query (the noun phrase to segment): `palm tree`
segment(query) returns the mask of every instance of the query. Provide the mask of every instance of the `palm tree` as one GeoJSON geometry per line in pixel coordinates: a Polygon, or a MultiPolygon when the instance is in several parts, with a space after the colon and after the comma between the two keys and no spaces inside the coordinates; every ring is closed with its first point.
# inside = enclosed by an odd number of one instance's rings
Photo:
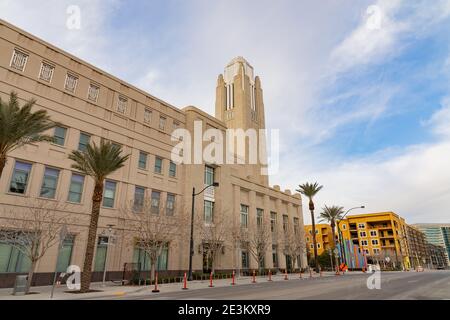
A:
{"type": "Polygon", "coordinates": [[[0,98],[0,179],[7,160],[8,153],[18,148],[31,143],[45,141],[53,141],[53,137],[43,134],[47,130],[59,125],[51,120],[46,110],[39,110],[34,112],[30,111],[37,101],[32,99],[27,102],[20,108],[18,98],[16,92],[11,92],[8,103],[0,98]]]}
{"type": "Polygon", "coordinates": [[[295,191],[299,192],[309,198],[309,209],[311,213],[312,227],[312,235],[314,250],[314,254],[315,268],[316,272],[319,272],[318,257],[317,253],[316,232],[314,214],[314,208],[315,210],[313,199],[313,197],[324,187],[319,185],[316,181],[314,184],[308,183],[306,183],[298,186],[300,188],[295,191]]]}
{"type": "Polygon", "coordinates": [[[100,208],[103,197],[104,181],[107,176],[124,166],[125,161],[128,159],[129,155],[121,156],[121,147],[113,144],[110,141],[106,142],[102,139],[99,147],[95,143],[88,145],[85,151],[74,151],[69,155],[69,159],[73,160],[72,168],[78,170],[94,179],[95,185],[92,197],[92,208],[84,261],[83,270],[81,277],[81,285],[80,292],[88,292],[90,287],[92,267],[93,258],[96,242],[98,221],[100,212],[100,208]]]}
{"type": "MultiPolygon", "coordinates": [[[[336,221],[341,219],[344,212],[344,207],[334,206],[329,207],[325,205],[325,206],[319,216],[320,220],[318,221],[321,222],[325,221],[329,223],[331,227],[333,240],[333,247],[336,248],[336,236],[335,231],[336,221]]],[[[338,269],[338,258],[336,254],[335,256],[335,264],[338,269]]]]}

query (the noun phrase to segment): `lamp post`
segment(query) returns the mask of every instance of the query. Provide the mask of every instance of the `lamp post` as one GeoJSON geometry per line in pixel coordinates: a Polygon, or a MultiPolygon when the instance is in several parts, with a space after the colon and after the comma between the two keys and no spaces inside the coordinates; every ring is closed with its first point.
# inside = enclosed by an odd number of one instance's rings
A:
{"type": "Polygon", "coordinates": [[[192,281],[192,261],[194,252],[193,233],[194,221],[195,201],[195,196],[196,196],[204,192],[207,188],[212,187],[218,187],[219,183],[218,182],[214,182],[214,183],[207,186],[203,188],[200,192],[196,193],[195,191],[195,187],[193,187],[192,194],[192,198],[191,219],[191,223],[190,242],[189,263],[188,281],[192,281]]]}
{"type": "Polygon", "coordinates": [[[112,244],[114,240],[114,235],[112,229],[115,226],[112,224],[108,224],[107,226],[108,228],[106,232],[106,230],[102,232],[102,235],[106,235],[107,239],[107,245],[106,250],[105,263],[103,275],[103,280],[102,285],[104,288],[106,280],[106,276],[108,261],[109,252],[110,244],[112,244]]]}
{"type": "MultiPolygon", "coordinates": [[[[338,232],[339,238],[339,242],[341,249],[341,250],[345,263],[347,263],[347,259],[344,246],[342,242],[343,240],[342,232],[340,227],[340,223],[351,210],[358,209],[363,209],[366,207],[363,205],[361,206],[355,207],[348,209],[342,217],[338,220],[337,221],[338,232]]],[[[341,260],[340,263],[342,263],[342,258],[339,260],[341,260]]]]}

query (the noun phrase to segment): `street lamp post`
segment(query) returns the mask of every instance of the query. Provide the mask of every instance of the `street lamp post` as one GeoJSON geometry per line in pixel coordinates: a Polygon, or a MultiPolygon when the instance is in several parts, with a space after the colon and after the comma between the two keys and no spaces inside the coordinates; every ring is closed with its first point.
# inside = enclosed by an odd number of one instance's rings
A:
{"type": "MultiPolygon", "coordinates": [[[[342,217],[338,220],[337,221],[338,232],[340,248],[341,248],[342,255],[344,259],[345,263],[347,263],[347,259],[344,246],[342,242],[343,242],[343,238],[342,233],[340,226],[340,223],[351,210],[358,209],[363,209],[366,207],[363,205],[361,206],[355,207],[348,209],[342,217]]],[[[340,256],[340,263],[342,263],[342,259],[340,256]]]]}
{"type": "Polygon", "coordinates": [[[212,187],[218,187],[219,183],[218,182],[214,182],[214,183],[207,186],[203,188],[200,192],[196,193],[195,191],[195,187],[193,187],[192,194],[192,199],[191,216],[191,220],[190,241],[189,262],[189,266],[188,279],[190,281],[192,281],[192,262],[194,251],[193,231],[194,223],[195,200],[195,196],[196,196],[204,192],[207,188],[212,187]]]}

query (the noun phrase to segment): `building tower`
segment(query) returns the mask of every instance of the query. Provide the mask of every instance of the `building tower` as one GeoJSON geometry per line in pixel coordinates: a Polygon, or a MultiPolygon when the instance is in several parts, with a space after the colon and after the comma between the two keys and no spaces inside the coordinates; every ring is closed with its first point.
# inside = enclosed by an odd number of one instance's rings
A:
{"type": "MultiPolygon", "coordinates": [[[[225,68],[224,73],[219,75],[216,90],[215,117],[226,123],[227,129],[241,129],[245,131],[249,129],[255,129],[257,133],[258,146],[266,145],[265,139],[260,143],[259,129],[265,129],[265,121],[263,97],[263,93],[260,80],[258,76],[254,77],[254,69],[242,56],[234,58],[225,68]]],[[[265,154],[261,156],[258,149],[258,164],[248,164],[249,154],[249,150],[248,145],[249,139],[246,139],[246,162],[239,171],[244,177],[264,185],[268,185],[268,176],[260,174],[267,161],[265,154]]]]}

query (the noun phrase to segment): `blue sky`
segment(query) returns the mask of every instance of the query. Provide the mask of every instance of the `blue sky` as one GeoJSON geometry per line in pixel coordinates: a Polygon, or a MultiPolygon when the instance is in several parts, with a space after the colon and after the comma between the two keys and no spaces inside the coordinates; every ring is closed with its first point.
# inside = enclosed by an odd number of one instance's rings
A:
{"type": "MultiPolygon", "coordinates": [[[[281,171],[270,178],[271,184],[279,184],[283,188],[295,189],[299,183],[316,180],[325,186],[317,197],[318,206],[337,204],[346,207],[365,204],[368,212],[391,210],[405,217],[408,222],[450,221],[450,0],[435,0],[432,7],[427,0],[367,0],[281,1],[192,1],[50,0],[37,2],[29,0],[0,0],[0,17],[46,40],[180,108],[193,104],[213,115],[216,79],[228,62],[237,55],[242,55],[254,66],[256,74],[261,77],[265,101],[267,128],[281,129],[281,171]],[[65,25],[68,5],[78,5],[81,11],[81,29],[69,30],[65,25]],[[42,19],[49,11],[53,19],[42,19]]],[[[305,209],[305,222],[310,221],[305,209]]]]}

